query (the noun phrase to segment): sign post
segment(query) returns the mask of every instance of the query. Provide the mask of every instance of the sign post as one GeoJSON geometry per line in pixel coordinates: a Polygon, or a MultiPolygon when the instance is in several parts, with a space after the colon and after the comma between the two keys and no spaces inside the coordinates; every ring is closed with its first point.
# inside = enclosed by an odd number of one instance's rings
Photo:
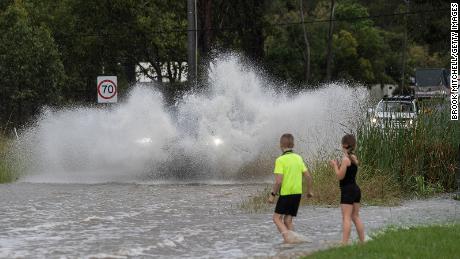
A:
{"type": "Polygon", "coordinates": [[[118,88],[117,81],[117,77],[115,76],[98,76],[97,79],[97,95],[98,103],[117,103],[117,96],[118,92],[117,86],[118,88]]]}

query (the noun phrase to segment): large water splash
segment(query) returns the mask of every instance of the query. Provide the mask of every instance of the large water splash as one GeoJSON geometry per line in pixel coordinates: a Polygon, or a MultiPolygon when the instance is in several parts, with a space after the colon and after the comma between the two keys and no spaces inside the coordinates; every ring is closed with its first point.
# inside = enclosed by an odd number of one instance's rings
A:
{"type": "Polygon", "coordinates": [[[359,106],[369,98],[365,88],[351,88],[344,84],[331,84],[318,89],[291,95],[283,91],[281,87],[267,80],[248,65],[243,65],[239,58],[231,55],[217,59],[209,72],[208,90],[200,93],[191,92],[182,97],[171,112],[167,110],[159,92],[145,87],[134,86],[127,101],[111,108],[72,108],[56,111],[46,110],[33,126],[23,132],[17,145],[17,149],[22,158],[26,172],[22,178],[26,181],[57,182],[88,182],[166,180],[176,179],[205,181],[212,180],[263,179],[271,174],[273,161],[279,153],[278,142],[280,134],[288,132],[293,133],[296,140],[296,150],[308,160],[315,159],[320,152],[330,152],[338,146],[341,135],[346,131],[354,130],[353,121],[363,116],[359,106]]]}

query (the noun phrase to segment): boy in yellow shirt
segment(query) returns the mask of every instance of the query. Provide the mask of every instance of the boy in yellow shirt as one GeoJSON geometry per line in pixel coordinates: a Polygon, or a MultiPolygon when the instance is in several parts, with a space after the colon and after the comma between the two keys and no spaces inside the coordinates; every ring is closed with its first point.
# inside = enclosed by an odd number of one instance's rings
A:
{"type": "Polygon", "coordinates": [[[312,197],[312,178],[308,171],[301,156],[293,152],[294,143],[294,139],[293,135],[288,133],[282,135],[280,139],[280,147],[283,152],[283,154],[276,159],[274,172],[275,176],[275,182],[271,193],[269,197],[269,202],[273,203],[275,199],[276,195],[280,195],[276,205],[275,212],[273,216],[273,220],[279,231],[283,236],[285,242],[290,243],[295,242],[295,237],[292,235],[293,231],[293,219],[297,214],[298,208],[300,203],[302,192],[302,176],[304,175],[306,179],[308,188],[307,197],[312,197]]]}

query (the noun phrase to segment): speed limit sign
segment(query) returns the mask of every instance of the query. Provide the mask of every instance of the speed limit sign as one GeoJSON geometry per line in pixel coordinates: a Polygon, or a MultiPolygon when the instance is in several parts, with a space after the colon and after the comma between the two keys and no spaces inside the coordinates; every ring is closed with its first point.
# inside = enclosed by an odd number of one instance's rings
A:
{"type": "Polygon", "coordinates": [[[97,79],[97,93],[98,103],[116,103],[117,101],[117,77],[115,76],[98,76],[97,79]]]}

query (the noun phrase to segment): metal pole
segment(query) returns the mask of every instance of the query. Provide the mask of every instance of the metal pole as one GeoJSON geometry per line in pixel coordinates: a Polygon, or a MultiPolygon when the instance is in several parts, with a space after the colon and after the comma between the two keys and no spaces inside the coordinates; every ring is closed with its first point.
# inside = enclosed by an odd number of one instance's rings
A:
{"type": "Polygon", "coordinates": [[[188,72],[187,74],[188,82],[196,83],[197,75],[197,68],[196,64],[197,58],[197,36],[196,38],[197,33],[196,4],[196,0],[187,0],[187,16],[188,24],[187,37],[188,67],[188,72]]]}

